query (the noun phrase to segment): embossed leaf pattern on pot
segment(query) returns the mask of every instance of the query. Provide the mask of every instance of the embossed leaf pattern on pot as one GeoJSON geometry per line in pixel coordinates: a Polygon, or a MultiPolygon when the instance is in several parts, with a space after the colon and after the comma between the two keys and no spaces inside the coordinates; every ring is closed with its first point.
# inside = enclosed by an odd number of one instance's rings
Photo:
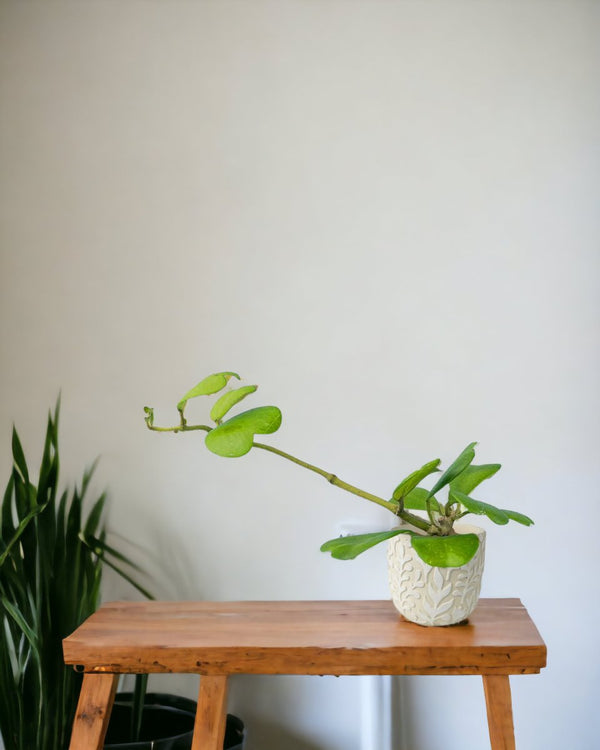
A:
{"type": "Polygon", "coordinates": [[[451,568],[432,567],[420,559],[410,544],[410,540],[402,534],[389,541],[388,556],[390,587],[393,601],[399,612],[407,619],[422,625],[435,626],[451,625],[467,618],[476,606],[480,591],[484,560],[485,534],[482,530],[469,527],[468,532],[477,533],[480,540],[480,547],[475,557],[464,566],[451,568]]]}

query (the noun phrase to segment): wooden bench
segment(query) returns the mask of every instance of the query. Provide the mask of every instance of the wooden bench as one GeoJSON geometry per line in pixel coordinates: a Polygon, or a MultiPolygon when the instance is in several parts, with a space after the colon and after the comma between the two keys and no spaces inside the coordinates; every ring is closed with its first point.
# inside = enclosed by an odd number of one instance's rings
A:
{"type": "Polygon", "coordinates": [[[85,673],[69,750],[102,750],[119,674],[128,673],[197,673],[201,676],[192,750],[222,750],[226,711],[227,679],[231,674],[364,675],[482,675],[492,750],[511,750],[515,748],[509,675],[538,673],[546,664],[546,646],[519,599],[482,599],[466,625],[426,628],[404,621],[390,601],[166,602],[112,603],[103,606],[63,642],[65,662],[85,673]]]}

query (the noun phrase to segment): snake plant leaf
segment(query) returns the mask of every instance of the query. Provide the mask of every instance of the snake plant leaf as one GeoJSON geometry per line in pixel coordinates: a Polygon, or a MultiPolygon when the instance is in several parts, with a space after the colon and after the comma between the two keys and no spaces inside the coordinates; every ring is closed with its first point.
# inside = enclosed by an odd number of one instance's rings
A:
{"type": "Polygon", "coordinates": [[[39,658],[38,644],[39,640],[36,636],[35,632],[28,622],[26,620],[19,608],[12,603],[7,597],[2,596],[0,600],[3,607],[9,616],[13,619],[29,642],[30,645],[36,655],[39,658]]]}
{"type": "Polygon", "coordinates": [[[225,393],[216,401],[211,410],[210,416],[213,421],[219,424],[232,407],[238,403],[248,395],[256,391],[258,387],[256,384],[239,388],[225,393]]]}
{"type": "Polygon", "coordinates": [[[402,529],[394,529],[387,531],[369,533],[339,537],[327,541],[319,548],[323,552],[330,552],[333,558],[344,560],[353,559],[372,547],[401,533],[412,533],[408,530],[402,529]]]}
{"type": "Polygon", "coordinates": [[[439,512],[441,507],[435,498],[429,498],[429,494],[425,488],[416,487],[408,493],[404,499],[404,509],[413,510],[427,511],[427,499],[429,499],[432,510],[439,512]]]}
{"type": "Polygon", "coordinates": [[[411,543],[418,556],[426,563],[434,567],[459,567],[469,562],[474,556],[479,546],[479,540],[476,534],[458,534],[451,536],[424,536],[413,534],[411,543]]]}
{"type": "Polygon", "coordinates": [[[21,443],[17,431],[13,425],[12,438],[13,466],[18,472],[24,484],[29,484],[29,478],[27,465],[21,443]]]}
{"type": "Polygon", "coordinates": [[[98,529],[101,525],[105,502],[106,500],[106,492],[101,495],[94,504],[88,515],[84,528],[83,535],[88,536],[96,534],[98,529]]]}
{"type": "Polygon", "coordinates": [[[503,509],[502,508],[502,512],[507,515],[509,519],[515,521],[519,523],[527,526],[534,525],[534,521],[529,517],[524,514],[514,511],[503,509]]]}
{"type": "Polygon", "coordinates": [[[471,463],[475,456],[474,448],[477,443],[473,442],[468,445],[442,475],[431,490],[429,492],[429,497],[433,496],[441,489],[448,484],[466,469],[471,463]]]}
{"type": "Polygon", "coordinates": [[[282,418],[281,412],[277,406],[263,406],[243,412],[227,420],[207,434],[205,440],[206,447],[214,453],[224,457],[239,457],[249,452],[252,447],[255,434],[270,434],[276,431],[281,424],[282,418]]]}
{"type": "MultiPolygon", "coordinates": [[[[1,635],[3,636],[3,650],[5,654],[5,660],[10,667],[9,673],[12,678],[13,684],[18,684],[24,671],[22,665],[22,658],[19,658],[22,652],[22,638],[20,633],[18,633],[19,640],[21,640],[19,647],[15,642],[15,638],[12,633],[7,618],[4,618],[4,631],[1,635]]],[[[0,605],[3,603],[0,599],[0,605]]]]}
{"type": "Polygon", "coordinates": [[[42,459],[39,469],[37,486],[26,480],[27,466],[20,444],[13,443],[13,466],[0,511],[0,696],[0,733],[8,746],[17,750],[63,748],[68,740],[79,693],[81,677],[65,668],[60,641],[95,610],[99,604],[101,573],[107,555],[118,562],[105,543],[105,528],[101,516],[102,501],[94,502],[88,515],[84,494],[90,483],[93,469],[85,471],[80,488],[59,493],[58,418],[59,400],[54,413],[49,415],[42,459]],[[81,538],[86,529],[96,531],[92,550],[81,538]]]}
{"type": "Polygon", "coordinates": [[[471,464],[449,484],[452,486],[450,487],[468,495],[482,482],[497,473],[501,467],[501,464],[495,464],[473,465],[471,464]]]}
{"type": "Polygon", "coordinates": [[[481,515],[485,515],[498,525],[506,525],[509,520],[509,516],[502,510],[490,504],[476,500],[457,490],[450,490],[450,501],[457,501],[467,509],[471,513],[481,515]]]}
{"type": "MultiPolygon", "coordinates": [[[[114,550],[106,545],[102,540],[83,537],[80,538],[83,544],[91,550],[102,562],[113,570],[121,577],[129,583],[145,597],[149,599],[154,599],[153,594],[141,584],[131,575],[119,565],[112,561],[107,555],[114,554],[114,550]]],[[[139,566],[133,564],[131,560],[122,555],[118,555],[119,559],[122,559],[128,566],[139,570],[139,566]]]]}
{"type": "Polygon", "coordinates": [[[13,534],[10,540],[6,543],[2,539],[0,542],[0,567],[1,569],[10,554],[13,548],[19,541],[24,532],[26,531],[32,519],[44,511],[48,503],[41,505],[36,505],[27,515],[23,517],[13,534]]]}
{"type": "Polygon", "coordinates": [[[232,377],[240,379],[239,374],[232,372],[220,372],[208,376],[201,381],[193,388],[187,392],[177,404],[177,410],[182,411],[185,407],[187,401],[195,397],[203,395],[211,395],[218,392],[224,388],[232,377]]]}
{"type": "Polygon", "coordinates": [[[426,477],[432,473],[436,472],[440,463],[440,459],[434,459],[424,465],[419,469],[407,476],[394,490],[392,498],[398,502],[405,497],[426,477]]]}

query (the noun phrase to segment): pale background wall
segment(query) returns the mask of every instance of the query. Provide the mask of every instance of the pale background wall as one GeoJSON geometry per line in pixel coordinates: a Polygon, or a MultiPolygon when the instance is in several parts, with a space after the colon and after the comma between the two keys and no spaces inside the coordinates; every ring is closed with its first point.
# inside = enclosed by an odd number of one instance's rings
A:
{"type": "MultiPolygon", "coordinates": [[[[144,430],[142,405],[153,404],[161,421],[170,422],[180,395],[208,372],[233,368],[261,386],[259,403],[276,403],[284,410],[284,427],[271,441],[377,493],[388,494],[405,472],[438,454],[447,462],[471,439],[480,440],[480,460],[502,460],[505,469],[488,487],[487,499],[535,516],[535,528],[490,529],[483,595],[522,597],[549,643],[549,668],[540,676],[512,680],[520,750],[594,747],[598,732],[597,583],[598,394],[599,2],[338,1],[138,2],[3,2],[0,6],[1,180],[0,414],[2,467],[8,472],[9,430],[15,419],[32,458],[38,460],[45,412],[62,388],[63,478],[73,479],[93,456],[102,455],[98,482],[111,488],[110,526],[131,540],[163,597],[250,598],[374,598],[387,596],[382,547],[351,563],[334,562],[317,549],[346,522],[373,524],[386,516],[266,453],[231,462],[206,453],[199,436],[159,436],[144,430]],[[559,542],[559,511],[568,508],[569,543],[559,542]]],[[[360,679],[281,678],[234,684],[230,705],[249,726],[248,750],[362,750],[360,679]]],[[[403,679],[402,748],[479,750],[486,745],[483,698],[476,678],[403,679]]],[[[194,694],[196,682],[180,679],[173,687],[194,694]]],[[[107,596],[132,596],[109,580],[107,596]]]]}

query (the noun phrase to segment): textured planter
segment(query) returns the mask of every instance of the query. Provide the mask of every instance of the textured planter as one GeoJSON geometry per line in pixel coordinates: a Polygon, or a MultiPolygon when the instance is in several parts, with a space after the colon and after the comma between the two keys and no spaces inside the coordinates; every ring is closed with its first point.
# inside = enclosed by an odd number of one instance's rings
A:
{"type": "MultiPolygon", "coordinates": [[[[166,694],[148,693],[145,698],[141,737],[139,742],[128,741],[132,706],[132,693],[121,693],[116,696],[104,746],[105,750],[191,750],[193,731],[197,703],[193,700],[178,696],[166,694]]],[[[242,750],[244,743],[244,724],[238,717],[228,714],[223,750],[242,750]]]]}
{"type": "Polygon", "coordinates": [[[421,560],[411,545],[411,537],[407,534],[401,534],[388,541],[388,567],[390,587],[393,602],[397,609],[408,620],[424,626],[445,626],[458,623],[466,619],[474,609],[478,601],[484,564],[485,548],[485,530],[465,524],[457,524],[454,529],[459,533],[476,533],[480,541],[479,547],[474,557],[464,566],[452,568],[433,567],[421,560]]]}

